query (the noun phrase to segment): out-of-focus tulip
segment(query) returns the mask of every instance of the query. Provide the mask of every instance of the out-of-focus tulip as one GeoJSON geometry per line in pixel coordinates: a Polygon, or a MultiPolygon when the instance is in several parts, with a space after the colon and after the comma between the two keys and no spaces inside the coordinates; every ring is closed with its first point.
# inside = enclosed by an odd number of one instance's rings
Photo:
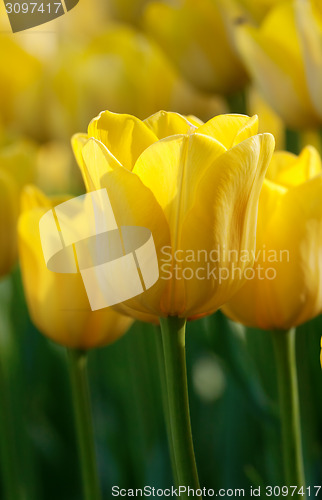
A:
{"type": "Polygon", "coordinates": [[[315,109],[322,123],[322,11],[321,2],[316,2],[316,0],[296,0],[296,4],[297,22],[299,30],[301,46],[304,56],[304,61],[308,85],[310,93],[315,109]]]}
{"type": "Polygon", "coordinates": [[[259,29],[243,23],[236,26],[236,35],[237,45],[244,62],[250,73],[257,87],[271,107],[275,110],[288,126],[292,128],[311,128],[317,125],[321,121],[313,105],[310,95],[305,74],[305,67],[300,44],[299,34],[296,22],[295,5],[294,1],[286,1],[272,9],[265,18],[259,29]]]}
{"type": "Polygon", "coordinates": [[[108,108],[115,112],[129,112],[143,118],[161,109],[173,110],[185,114],[192,113],[206,120],[212,116],[226,111],[225,106],[220,98],[197,91],[181,78],[158,46],[144,35],[128,27],[111,28],[94,39],[88,44],[71,45],[66,43],[63,50],[59,53],[41,82],[39,90],[31,89],[30,99],[24,102],[24,111],[20,117],[20,123],[35,136],[49,140],[56,139],[64,139],[72,135],[76,130],[85,129],[91,118],[102,110],[108,108]],[[47,114],[42,113],[45,107],[47,114]],[[35,121],[35,115],[40,117],[35,121]]]}
{"type": "Polygon", "coordinates": [[[17,108],[19,107],[22,97],[26,90],[35,84],[41,73],[41,64],[36,58],[27,52],[20,46],[16,43],[14,39],[6,34],[0,33],[0,58],[1,62],[0,69],[0,90],[2,97],[0,101],[0,112],[3,122],[11,122],[19,112],[17,108]]]}
{"type": "Polygon", "coordinates": [[[230,26],[227,26],[227,19],[221,5],[221,1],[203,0],[196,1],[192,0],[185,0],[181,6],[173,6],[160,2],[152,2],[147,7],[144,17],[144,24],[147,31],[156,39],[167,54],[175,63],[184,76],[199,89],[226,95],[241,88],[246,83],[246,74],[235,50],[233,39],[230,35],[230,26]]]}
{"type": "MultiPolygon", "coordinates": [[[[236,251],[253,249],[255,245],[256,218],[258,198],[263,179],[274,148],[274,138],[269,134],[257,135],[257,117],[250,118],[242,115],[220,115],[203,124],[195,118],[190,121],[176,113],[160,112],[143,121],[129,115],[115,114],[107,111],[102,113],[90,123],[87,134],[79,134],[73,137],[73,148],[88,191],[106,188],[119,226],[143,226],[152,232],[159,262],[159,279],[150,289],[123,304],[122,309],[135,317],[140,311],[150,321],[159,316],[173,315],[191,318],[211,313],[230,298],[242,283],[244,278],[234,279],[231,263],[227,261],[225,252],[231,249],[236,251]],[[225,280],[219,278],[225,269],[225,280]]],[[[243,270],[250,264],[239,260],[237,265],[243,270]]]]}
{"type": "Polygon", "coordinates": [[[257,114],[259,118],[259,133],[269,132],[274,136],[277,150],[281,150],[285,149],[286,141],[286,133],[285,126],[282,120],[272,108],[267,103],[262,97],[260,93],[253,87],[250,87],[248,91],[247,100],[247,110],[250,115],[257,114]]]}
{"type": "Polygon", "coordinates": [[[132,320],[109,309],[104,309],[97,311],[91,311],[85,289],[80,274],[70,274],[54,273],[47,269],[42,250],[39,229],[39,220],[45,213],[63,200],[47,198],[43,193],[33,186],[28,186],[23,190],[22,201],[22,213],[19,219],[18,227],[19,251],[23,282],[30,314],[34,323],[41,332],[54,341],[65,346],[82,349],[87,349],[104,345],[111,343],[125,333],[131,324],[132,320]]]}
{"type": "Polygon", "coordinates": [[[36,152],[34,146],[25,140],[14,143],[0,146],[0,278],[9,273],[17,258],[17,224],[20,201],[19,203],[20,191],[24,184],[33,181],[34,175],[34,164],[36,156],[36,152]]]}
{"type": "Polygon", "coordinates": [[[246,325],[266,329],[288,330],[309,320],[321,312],[322,298],[322,177],[320,156],[313,147],[307,146],[298,157],[290,153],[284,152],[276,152],[269,167],[260,197],[257,231],[257,240],[256,261],[253,274],[249,272],[249,280],[228,304],[222,310],[233,319],[246,325]]]}

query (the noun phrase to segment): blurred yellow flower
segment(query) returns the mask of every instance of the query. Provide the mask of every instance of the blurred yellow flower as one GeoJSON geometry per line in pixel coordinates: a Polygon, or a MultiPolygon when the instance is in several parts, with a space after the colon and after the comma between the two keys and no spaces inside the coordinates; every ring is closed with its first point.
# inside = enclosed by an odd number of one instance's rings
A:
{"type": "Polygon", "coordinates": [[[0,69],[0,91],[2,97],[0,101],[0,111],[1,119],[4,123],[8,123],[12,122],[16,115],[20,113],[19,107],[23,100],[23,96],[26,91],[36,83],[41,73],[41,63],[33,56],[16,43],[12,37],[0,32],[0,58],[1,62],[0,69]]]}
{"type": "Polygon", "coordinates": [[[104,309],[97,311],[91,311],[85,289],[82,282],[80,274],[71,274],[53,273],[47,269],[44,258],[39,233],[39,220],[47,211],[61,201],[57,199],[49,199],[35,187],[27,186],[24,190],[22,196],[22,213],[19,219],[18,228],[20,262],[24,287],[29,310],[33,322],[42,333],[59,344],[74,348],[87,349],[104,345],[111,343],[125,333],[131,324],[132,320],[109,309],[104,309]]]}
{"type": "Polygon", "coordinates": [[[147,6],[144,17],[144,25],[149,34],[154,37],[186,78],[199,89],[226,95],[241,88],[246,83],[246,74],[237,54],[231,34],[231,26],[227,25],[228,20],[219,0],[201,0],[197,2],[193,0],[186,0],[179,6],[173,6],[160,2],[152,2],[147,6]]]}
{"type": "Polygon", "coordinates": [[[92,39],[90,43],[65,44],[64,48],[57,54],[49,66],[38,86],[30,89],[30,95],[24,101],[19,118],[19,126],[29,131],[33,136],[48,140],[58,139],[64,140],[78,130],[85,129],[90,119],[102,110],[108,108],[115,112],[130,112],[142,118],[162,109],[178,111],[184,114],[193,113],[204,119],[226,111],[223,101],[218,97],[205,94],[196,90],[181,78],[158,46],[146,36],[131,28],[123,26],[111,28],[92,39]]]}
{"type": "Polygon", "coordinates": [[[249,115],[257,114],[259,118],[259,133],[269,132],[274,136],[277,150],[281,150],[285,149],[286,143],[286,131],[285,126],[281,118],[276,113],[267,103],[262,97],[260,93],[252,86],[248,89],[247,96],[247,111],[249,115]]]}
{"type": "MultiPolygon", "coordinates": [[[[265,99],[290,128],[311,128],[319,124],[321,120],[312,102],[305,74],[305,62],[302,55],[300,39],[296,18],[295,2],[290,0],[282,3],[271,10],[265,18],[260,28],[255,28],[245,22],[236,26],[236,41],[242,58],[255,84],[265,99]]],[[[312,55],[312,57],[321,57],[321,44],[312,55]]],[[[313,23],[309,29],[314,30],[313,23]]],[[[317,89],[321,88],[317,84],[317,89]]]]}
{"type": "Polygon", "coordinates": [[[0,243],[0,278],[9,273],[17,258],[17,223],[19,212],[20,200],[20,192],[24,184],[32,182],[34,178],[34,166],[36,155],[35,147],[31,143],[21,140],[14,143],[0,145],[0,243]]]}
{"type": "Polygon", "coordinates": [[[248,326],[259,327],[263,329],[274,329],[287,330],[307,321],[320,313],[322,305],[322,183],[321,160],[319,155],[313,147],[307,146],[298,157],[288,152],[276,152],[269,167],[260,197],[257,231],[257,247],[256,254],[257,260],[254,267],[255,274],[250,273],[250,279],[223,309],[228,316],[248,326]]]}
{"type": "MultiPolygon", "coordinates": [[[[90,122],[87,134],[79,134],[73,137],[72,145],[88,191],[106,188],[112,205],[118,226],[144,226],[152,232],[159,262],[160,275],[156,284],[142,294],[122,304],[123,310],[135,317],[139,314],[152,321],[159,316],[173,315],[191,318],[210,313],[229,299],[241,285],[244,280],[229,278],[220,283],[218,274],[227,264],[224,257],[212,260],[213,272],[209,277],[199,275],[200,262],[196,256],[210,256],[214,249],[254,250],[258,197],[265,172],[274,148],[274,138],[269,134],[257,135],[257,117],[250,118],[242,115],[220,115],[204,124],[194,117],[190,117],[191,121],[176,113],[159,112],[143,121],[129,115],[116,114],[106,111],[90,122]]],[[[243,270],[250,262],[239,262],[243,270]]],[[[208,270],[205,262],[204,273],[208,270]]]]}

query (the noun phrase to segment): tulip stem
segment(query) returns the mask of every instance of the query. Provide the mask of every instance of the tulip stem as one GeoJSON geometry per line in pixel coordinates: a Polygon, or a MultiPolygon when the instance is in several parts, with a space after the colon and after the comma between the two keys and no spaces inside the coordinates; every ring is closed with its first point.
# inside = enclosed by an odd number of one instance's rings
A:
{"type": "MultiPolygon", "coordinates": [[[[156,346],[158,361],[159,374],[160,378],[162,403],[165,420],[166,430],[168,436],[171,436],[169,405],[167,386],[164,358],[163,344],[161,331],[159,327],[156,327],[155,332],[156,346]]],[[[175,458],[173,446],[172,437],[169,441],[169,452],[173,474],[174,484],[179,487],[176,468],[175,463],[175,458]]]]}
{"type": "MultiPolygon", "coordinates": [[[[175,465],[174,477],[176,477],[179,486],[197,490],[200,488],[194,452],[191,429],[189,405],[186,368],[185,347],[185,332],[186,320],[176,317],[169,317],[165,318],[160,318],[163,346],[168,403],[170,425],[168,434],[169,446],[173,449],[175,465]]],[[[189,498],[188,491],[181,493],[180,498],[185,499],[189,498]]],[[[196,497],[200,499],[201,495],[196,497]]]]}
{"type": "Polygon", "coordinates": [[[20,480],[18,472],[15,440],[9,391],[5,370],[0,359],[0,393],[1,397],[0,408],[0,426],[1,434],[0,445],[1,461],[3,477],[2,476],[3,483],[4,495],[7,500],[16,500],[21,498],[20,484],[20,480]]]}
{"type": "Polygon", "coordinates": [[[68,349],[68,356],[74,408],[77,432],[83,483],[84,497],[87,500],[100,500],[101,498],[96,458],[94,435],[91,409],[89,388],[87,372],[87,352],[75,349],[68,349]]]}
{"type": "MultiPolygon", "coordinates": [[[[279,400],[281,420],[285,479],[288,486],[297,486],[305,491],[305,483],[301,436],[298,386],[296,362],[295,341],[295,327],[287,331],[272,331],[277,368],[279,395],[279,400]]],[[[305,494],[302,498],[306,498],[305,494]]]]}

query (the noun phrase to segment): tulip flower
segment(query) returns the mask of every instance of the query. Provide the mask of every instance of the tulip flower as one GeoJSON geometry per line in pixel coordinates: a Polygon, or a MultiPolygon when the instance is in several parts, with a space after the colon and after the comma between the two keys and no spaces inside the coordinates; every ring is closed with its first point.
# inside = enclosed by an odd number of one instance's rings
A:
{"type": "Polygon", "coordinates": [[[60,51],[54,54],[51,62],[39,81],[37,89],[31,87],[29,95],[25,97],[19,116],[19,124],[32,135],[47,141],[55,139],[64,140],[76,131],[85,128],[92,117],[106,107],[116,112],[129,112],[143,118],[161,109],[175,110],[185,114],[192,113],[206,120],[215,115],[226,111],[226,106],[221,98],[198,91],[186,82],[178,73],[158,46],[145,35],[128,26],[112,27],[97,35],[88,42],[70,43],[60,51]],[[44,121],[43,108],[47,108],[46,121],[44,121]]]}
{"type": "Polygon", "coordinates": [[[226,95],[242,88],[246,81],[246,74],[236,52],[233,40],[230,33],[230,27],[220,1],[202,0],[196,2],[192,0],[186,0],[179,6],[173,6],[160,2],[151,2],[147,7],[144,17],[144,25],[147,31],[160,45],[174,62],[182,74],[197,88],[226,95]]]}
{"type": "Polygon", "coordinates": [[[0,278],[4,276],[10,272],[17,259],[17,229],[16,229],[19,212],[19,203],[20,192],[24,184],[33,180],[34,176],[34,164],[36,157],[36,152],[34,146],[26,141],[22,140],[15,143],[10,143],[0,146],[0,215],[0,233],[1,237],[0,256],[0,278]]]}
{"type": "Polygon", "coordinates": [[[281,150],[285,149],[286,135],[285,125],[280,117],[276,113],[267,103],[262,97],[260,93],[252,86],[248,89],[247,100],[247,109],[250,116],[256,112],[259,118],[259,133],[269,132],[274,136],[277,150],[281,150]]]}
{"type": "MultiPolygon", "coordinates": [[[[87,190],[107,189],[118,226],[141,226],[151,230],[159,262],[159,279],[150,289],[117,307],[136,318],[138,314],[153,322],[160,316],[163,351],[160,362],[165,367],[168,402],[164,407],[169,409],[169,442],[174,458],[175,474],[179,484],[199,488],[191,434],[185,362],[185,317],[196,317],[213,312],[238,289],[242,281],[231,277],[231,264],[223,257],[213,255],[213,274],[207,276],[206,263],[199,263],[198,255],[209,256],[213,250],[248,249],[254,248],[257,204],[263,178],[274,148],[274,140],[270,134],[257,135],[257,118],[238,115],[226,115],[218,116],[203,124],[195,117],[186,118],[176,113],[159,112],[142,121],[133,116],[117,114],[106,111],[90,122],[87,133],[74,136],[72,142],[76,158],[81,169],[87,190]],[[224,267],[227,280],[220,282],[218,275],[224,267]]],[[[238,264],[243,270],[246,264],[239,260],[238,264]]],[[[189,498],[184,493],[181,498],[189,498]]]]}
{"type": "Polygon", "coordinates": [[[317,315],[321,312],[322,296],[321,286],[322,278],[322,255],[320,249],[322,245],[322,210],[320,201],[322,194],[322,177],[320,156],[313,147],[307,146],[298,157],[290,153],[282,152],[275,153],[267,173],[260,197],[257,231],[257,244],[255,268],[262,268],[261,276],[255,272],[255,279],[250,279],[224,308],[224,312],[234,319],[247,325],[268,330],[286,330],[304,323],[317,315]]]}
{"type": "Polygon", "coordinates": [[[22,213],[19,219],[18,232],[20,261],[25,292],[31,317],[40,332],[61,345],[85,350],[91,348],[109,344],[124,334],[131,324],[131,320],[109,309],[91,311],[80,274],[69,274],[53,273],[47,269],[42,250],[39,231],[39,220],[53,205],[60,202],[56,199],[49,199],[35,187],[28,186],[23,190],[22,201],[22,213]]]}
{"type": "Polygon", "coordinates": [[[284,152],[275,153],[267,172],[260,198],[257,231],[256,262],[249,281],[222,309],[228,316],[246,325],[271,330],[275,347],[279,386],[286,484],[291,485],[305,486],[302,454],[295,349],[295,327],[307,321],[321,313],[322,295],[322,209],[321,205],[322,187],[321,157],[313,147],[307,146],[298,157],[290,153],[284,152]]]}
{"type": "Polygon", "coordinates": [[[22,96],[26,91],[34,86],[41,73],[41,65],[39,61],[20,46],[16,42],[13,38],[4,34],[0,34],[0,57],[1,61],[0,74],[0,92],[3,97],[0,103],[1,120],[5,123],[11,123],[20,111],[17,109],[20,104],[24,106],[22,96]]]}
{"type": "MultiPolygon", "coordinates": [[[[193,123],[179,114],[160,112],[142,122],[133,116],[117,114],[106,111],[90,122],[87,134],[79,134],[73,137],[73,148],[88,191],[107,188],[118,225],[133,225],[146,227],[152,232],[159,260],[160,276],[156,285],[141,295],[124,303],[124,310],[135,316],[137,312],[146,315],[146,319],[170,315],[192,318],[211,313],[228,300],[241,285],[242,279],[235,279],[231,274],[231,263],[227,262],[224,253],[220,256],[210,252],[215,249],[253,250],[255,240],[256,208],[263,177],[274,147],[274,140],[270,134],[257,135],[257,118],[238,115],[224,115],[215,117],[205,124],[193,123]],[[202,252],[211,257],[214,271],[207,279],[207,262],[200,262],[202,252]],[[220,284],[218,278],[223,267],[229,271],[230,277],[220,284]]],[[[238,261],[236,265],[243,270],[247,266],[246,262],[238,261]]]]}
{"type": "MultiPolygon", "coordinates": [[[[289,127],[298,129],[316,127],[321,121],[317,110],[314,106],[307,80],[305,70],[305,62],[302,55],[300,35],[296,21],[295,1],[286,1],[270,10],[259,28],[254,27],[246,23],[240,23],[235,27],[236,41],[241,56],[256,86],[270,106],[274,109],[289,127]]],[[[320,54],[321,49],[317,49],[314,53],[320,54]]],[[[320,88],[315,80],[316,89],[320,88]]],[[[312,66],[308,61],[307,66],[312,66]]],[[[310,30],[314,30],[313,24],[310,30]]]]}

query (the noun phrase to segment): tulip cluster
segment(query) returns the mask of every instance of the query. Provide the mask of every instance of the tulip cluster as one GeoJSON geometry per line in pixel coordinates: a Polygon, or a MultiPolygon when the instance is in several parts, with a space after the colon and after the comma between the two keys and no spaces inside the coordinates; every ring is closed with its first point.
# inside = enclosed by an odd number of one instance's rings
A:
{"type": "MultiPolygon", "coordinates": [[[[216,456],[215,470],[222,446],[212,445],[213,417],[227,427],[214,440],[233,434],[233,448],[240,448],[227,419],[227,407],[245,397],[257,411],[251,425],[248,414],[241,428],[249,430],[257,415],[261,416],[252,451],[256,453],[259,440],[265,447],[262,482],[297,486],[305,492],[305,468],[313,478],[319,462],[303,464],[301,431],[316,455],[320,449],[301,421],[297,366],[302,370],[302,391],[318,361],[318,317],[322,311],[322,136],[322,3],[318,0],[113,0],[80,0],[67,12],[50,22],[20,33],[11,33],[7,13],[0,11],[0,91],[0,311],[8,282],[13,288],[19,326],[25,323],[17,347],[23,365],[36,352],[28,318],[23,317],[22,299],[26,303],[32,324],[47,338],[39,358],[63,348],[52,347],[51,341],[65,348],[69,369],[85,500],[99,500],[110,479],[100,484],[86,362],[89,352],[103,346],[104,369],[97,367],[97,376],[109,399],[106,405],[98,406],[99,393],[95,391],[94,417],[100,437],[100,468],[109,462],[111,470],[117,469],[115,457],[126,456],[125,474],[118,472],[118,479],[128,476],[139,484],[148,475],[141,440],[134,441],[131,432],[144,434],[149,453],[162,454],[151,447],[162,437],[157,424],[159,378],[162,386],[162,403],[175,484],[200,490],[191,429],[187,376],[192,382],[192,417],[203,424],[195,427],[195,440],[206,446],[205,458],[198,447],[202,483],[213,482],[218,490],[223,476],[231,477],[230,460],[210,479],[203,469],[210,455],[216,456]],[[296,360],[295,334],[297,327],[313,345],[314,357],[303,349],[303,364],[296,360]],[[112,443],[117,420],[123,422],[121,436],[127,447],[106,454],[106,442],[112,443]],[[111,303],[95,310],[85,281],[91,275],[92,292],[101,298],[107,289],[111,303]],[[197,400],[225,397],[226,383],[233,397],[209,411],[197,400]],[[194,354],[185,359],[186,323],[196,333],[194,354]],[[279,387],[278,413],[269,398],[278,398],[260,379],[275,387],[275,376],[279,387]],[[270,466],[283,451],[283,478],[270,466]],[[148,245],[135,235],[129,243],[126,234],[149,234],[148,245]],[[282,444],[274,426],[269,427],[275,418],[281,423],[282,444]],[[77,206],[88,199],[89,220],[77,206]],[[15,292],[20,271],[25,296],[15,292]],[[67,254],[69,266],[52,266],[52,254],[61,265],[67,254]],[[260,364],[261,377],[253,370],[251,355],[260,364]],[[267,341],[276,347],[273,359],[267,341]],[[134,280],[140,286],[129,296],[125,291],[135,289],[134,280]],[[223,332],[215,331],[214,325],[222,325],[223,332]],[[12,272],[19,257],[19,271],[12,272]]],[[[0,387],[4,395],[0,407],[0,483],[8,499],[21,500],[23,488],[15,463],[17,459],[15,422],[10,413],[10,382],[6,377],[0,344],[0,387]]],[[[307,409],[322,418],[320,408],[307,403],[313,392],[305,396],[307,409]]],[[[53,492],[54,497],[80,497],[76,491],[53,492]]],[[[13,380],[23,378],[20,363],[15,363],[13,380]]],[[[47,428],[34,441],[42,448],[47,428]]],[[[37,498],[37,486],[23,497],[37,498]]],[[[53,425],[55,436],[63,418],[53,425]]],[[[20,380],[19,393],[24,393],[24,380],[20,380]]],[[[249,452],[241,459],[249,464],[249,452]]]]}

